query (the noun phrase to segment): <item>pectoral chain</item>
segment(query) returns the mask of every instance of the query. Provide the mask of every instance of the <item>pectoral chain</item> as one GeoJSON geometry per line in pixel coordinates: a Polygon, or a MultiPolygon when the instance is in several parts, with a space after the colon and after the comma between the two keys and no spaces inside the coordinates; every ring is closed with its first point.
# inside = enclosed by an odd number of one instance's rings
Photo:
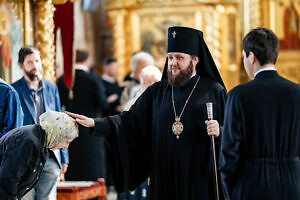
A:
{"type": "Polygon", "coordinates": [[[199,77],[196,82],[187,99],[185,102],[184,106],[179,116],[177,116],[175,107],[173,89],[173,85],[172,88],[172,101],[173,109],[175,117],[175,121],[172,126],[172,131],[176,136],[177,139],[179,139],[179,135],[183,132],[183,127],[184,129],[183,123],[180,121],[183,113],[187,104],[188,103],[190,98],[194,91],[200,78],[201,77],[199,77]]]}

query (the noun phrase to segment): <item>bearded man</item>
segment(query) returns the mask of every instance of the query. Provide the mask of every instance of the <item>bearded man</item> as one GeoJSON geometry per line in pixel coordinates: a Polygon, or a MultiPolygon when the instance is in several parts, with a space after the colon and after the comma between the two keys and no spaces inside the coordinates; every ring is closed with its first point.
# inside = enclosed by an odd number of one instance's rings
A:
{"type": "MultiPolygon", "coordinates": [[[[61,107],[58,90],[55,84],[43,79],[42,78],[43,71],[41,62],[40,53],[34,46],[24,46],[19,51],[19,55],[18,62],[21,69],[23,70],[24,76],[20,79],[12,84],[12,85],[19,94],[20,100],[24,115],[23,125],[39,124],[39,116],[47,111],[61,111],[61,107]]],[[[32,190],[27,193],[23,200],[34,200],[38,197],[39,200],[56,199],[56,183],[60,172],[65,173],[67,169],[69,161],[68,153],[67,149],[62,148],[51,152],[48,154],[48,158],[44,167],[38,183],[32,190]]]]}
{"type": "Polygon", "coordinates": [[[210,136],[218,137],[220,133],[219,122],[222,126],[226,91],[224,85],[213,60],[204,41],[202,32],[194,29],[183,27],[169,27],[168,32],[168,50],[167,59],[162,80],[149,87],[137,100],[130,110],[111,117],[93,119],[80,115],[69,113],[79,123],[88,127],[94,127],[94,134],[98,136],[104,136],[108,144],[109,159],[112,169],[115,186],[119,193],[128,189],[133,189],[150,176],[149,199],[162,200],[170,199],[175,200],[203,200],[214,199],[213,169],[211,163],[210,136]],[[214,120],[207,121],[206,102],[212,102],[214,106],[214,120]]]}

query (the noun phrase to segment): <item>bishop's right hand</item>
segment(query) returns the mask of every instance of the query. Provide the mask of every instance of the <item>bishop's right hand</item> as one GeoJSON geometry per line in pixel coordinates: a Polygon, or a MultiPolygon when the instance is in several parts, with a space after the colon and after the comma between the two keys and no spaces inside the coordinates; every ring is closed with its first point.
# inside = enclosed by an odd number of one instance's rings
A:
{"type": "Polygon", "coordinates": [[[95,125],[95,123],[93,119],[85,116],[69,112],[65,111],[66,115],[67,114],[76,120],[76,122],[82,125],[82,126],[89,127],[94,127],[95,125]]]}

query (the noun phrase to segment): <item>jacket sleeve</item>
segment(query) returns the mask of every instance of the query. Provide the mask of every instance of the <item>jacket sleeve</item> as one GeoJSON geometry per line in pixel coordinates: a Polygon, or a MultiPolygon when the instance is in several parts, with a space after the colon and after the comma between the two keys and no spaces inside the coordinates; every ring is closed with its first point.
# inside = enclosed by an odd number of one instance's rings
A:
{"type": "Polygon", "coordinates": [[[23,125],[23,113],[20,102],[19,97],[16,91],[8,88],[4,98],[4,104],[1,108],[1,104],[0,107],[0,114],[1,112],[4,114],[3,119],[3,123],[2,121],[1,126],[3,125],[0,130],[0,137],[1,137],[9,131],[15,128],[19,127],[23,125]]]}
{"type": "Polygon", "coordinates": [[[69,164],[69,158],[68,149],[64,148],[63,148],[60,149],[61,159],[61,163],[69,164]]]}
{"type": "Polygon", "coordinates": [[[104,118],[99,118],[95,119],[95,125],[93,135],[105,137],[107,148],[107,158],[110,164],[114,184],[116,191],[120,193],[128,190],[134,190],[139,185],[148,177],[150,172],[151,144],[152,123],[149,123],[152,117],[153,91],[153,86],[150,86],[133,105],[129,111],[125,111],[118,115],[111,116],[104,118]]]}
{"type": "Polygon", "coordinates": [[[222,183],[224,195],[226,200],[231,198],[233,184],[240,160],[240,145],[242,141],[242,134],[240,120],[241,122],[241,117],[239,109],[240,109],[237,95],[230,93],[227,100],[225,108],[225,112],[224,131],[222,138],[221,147],[220,158],[219,163],[222,183]]]}
{"type": "Polygon", "coordinates": [[[1,162],[0,175],[0,200],[16,199],[18,186],[20,183],[21,177],[25,174],[28,169],[29,165],[33,158],[34,154],[38,155],[39,154],[32,141],[22,141],[22,138],[17,137],[12,141],[8,142],[0,147],[3,153],[1,162]]]}
{"type": "MultiPolygon", "coordinates": [[[[65,163],[68,164],[69,162],[69,158],[68,149],[62,148],[60,150],[61,159],[61,163],[65,163]]],[[[56,111],[60,111],[59,112],[61,111],[61,107],[59,95],[58,89],[56,85],[55,86],[55,107],[56,111]]]]}

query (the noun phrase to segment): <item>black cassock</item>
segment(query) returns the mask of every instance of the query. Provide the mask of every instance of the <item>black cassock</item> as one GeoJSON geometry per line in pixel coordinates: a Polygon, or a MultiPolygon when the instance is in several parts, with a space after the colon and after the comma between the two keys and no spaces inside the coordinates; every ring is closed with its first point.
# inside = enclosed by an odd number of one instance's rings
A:
{"type": "MultiPolygon", "coordinates": [[[[166,80],[157,83],[146,90],[129,111],[112,117],[95,119],[95,135],[105,135],[109,153],[108,158],[111,164],[115,186],[118,192],[134,189],[137,185],[141,183],[150,175],[150,199],[161,200],[193,200],[214,199],[214,190],[211,160],[210,139],[207,135],[205,120],[207,119],[206,102],[213,102],[214,107],[214,118],[222,125],[224,104],[226,93],[225,89],[218,82],[203,78],[201,78],[185,109],[181,118],[184,127],[179,139],[172,133],[172,125],[175,120],[172,103],[171,87],[166,80]]],[[[174,87],[174,95],[176,111],[179,116],[187,99],[199,76],[195,75],[185,86],[179,87],[174,87]]]]}
{"type": "Polygon", "coordinates": [[[258,74],[254,80],[233,89],[228,96],[225,111],[224,133],[222,137],[222,145],[220,159],[220,168],[226,196],[226,199],[239,200],[300,200],[300,162],[299,158],[300,154],[300,86],[281,77],[274,71],[265,71],[258,74]]]}
{"type": "MultiPolygon", "coordinates": [[[[69,155],[70,163],[66,175],[66,180],[83,181],[95,181],[100,177],[107,178],[105,156],[106,158],[105,147],[105,143],[103,138],[96,138],[90,135],[90,129],[79,125],[79,137],[74,140],[69,146],[69,155]]],[[[101,80],[95,74],[86,72],[82,70],[75,70],[75,80],[73,88],[74,96],[73,100],[69,98],[69,92],[64,83],[62,77],[58,79],[58,86],[61,103],[65,108],[68,111],[92,117],[98,117],[98,112],[104,108],[106,103],[106,96],[101,80]]]]}

